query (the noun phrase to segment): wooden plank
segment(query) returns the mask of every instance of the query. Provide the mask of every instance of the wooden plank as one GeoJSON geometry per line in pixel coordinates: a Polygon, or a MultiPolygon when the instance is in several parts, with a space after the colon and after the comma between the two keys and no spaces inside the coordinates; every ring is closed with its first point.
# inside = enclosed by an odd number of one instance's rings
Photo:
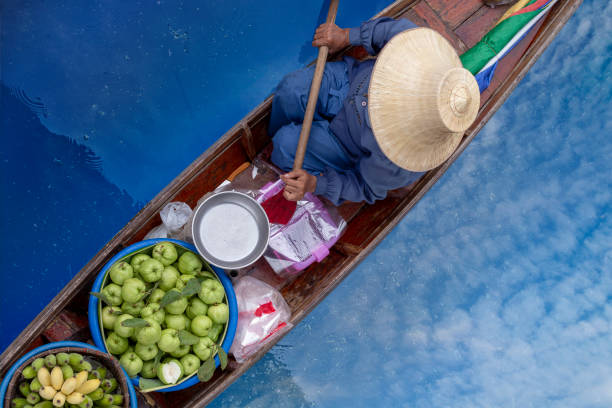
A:
{"type": "Polygon", "coordinates": [[[462,24],[456,28],[455,32],[468,49],[475,45],[490,29],[494,27],[497,22],[509,7],[509,5],[492,8],[485,6],[480,7],[475,13],[462,24]]]}
{"type": "Polygon", "coordinates": [[[82,331],[89,331],[89,325],[86,315],[78,315],[67,310],[63,310],[47,327],[43,333],[44,337],[50,342],[54,342],[73,339],[82,331]]]}
{"type": "Polygon", "coordinates": [[[155,407],[160,408],[169,408],[173,405],[168,405],[166,401],[166,397],[161,393],[142,393],[137,390],[137,404],[138,408],[151,408],[155,407]]]}
{"type": "MultiPolygon", "coordinates": [[[[335,274],[329,273],[332,269],[337,267],[347,257],[335,251],[331,251],[329,255],[319,263],[315,263],[308,268],[305,272],[300,274],[291,284],[283,288],[281,292],[293,312],[301,311],[305,308],[307,303],[313,300],[317,295],[324,292],[329,293],[326,289],[335,282],[335,274]]],[[[294,318],[292,315],[292,324],[294,318]]]]}
{"type": "MultiPolygon", "coordinates": [[[[362,250],[365,239],[360,240],[354,236],[352,224],[359,223],[359,220],[364,220],[365,222],[372,217],[370,206],[363,202],[358,203],[348,202],[344,202],[338,209],[339,213],[347,222],[349,227],[341,239],[336,244],[333,248],[348,256],[352,256],[356,255],[362,250]]],[[[412,194],[419,184],[418,180],[405,187],[389,191],[388,196],[390,200],[402,201],[407,197],[412,194]]],[[[376,224],[376,220],[370,220],[370,224],[376,224]]],[[[382,205],[379,201],[375,206],[382,205]]]]}
{"type": "Polygon", "coordinates": [[[384,17],[383,16],[395,18],[398,18],[404,14],[408,10],[413,7],[417,3],[423,0],[399,0],[394,2],[382,10],[372,18],[384,17]]]}
{"type": "Polygon", "coordinates": [[[460,55],[468,49],[461,39],[455,34],[429,5],[426,1],[421,1],[405,12],[401,17],[407,18],[420,27],[429,27],[437,31],[445,37],[453,46],[460,55]]]}
{"type": "Polygon", "coordinates": [[[257,149],[256,151],[254,139],[250,128],[245,121],[241,121],[241,143],[250,161],[256,156],[257,149]]]}
{"type": "MultiPolygon", "coordinates": [[[[31,342],[25,349],[26,352],[28,352],[47,343],[45,339],[41,336],[37,336],[39,337],[34,338],[31,342]]],[[[0,377],[1,379],[1,375],[0,377]]]]}
{"type": "Polygon", "coordinates": [[[436,10],[441,19],[453,30],[462,23],[483,5],[482,0],[467,0],[459,1],[437,0],[426,0],[427,4],[433,9],[436,10]]]}
{"type": "Polygon", "coordinates": [[[353,218],[344,235],[341,237],[340,242],[350,244],[359,247],[364,247],[373,235],[377,234],[386,223],[385,221],[390,217],[396,207],[397,208],[402,199],[389,197],[376,203],[376,205],[369,205],[362,209],[357,216],[353,218]]]}
{"type": "Polygon", "coordinates": [[[346,202],[337,207],[339,213],[348,224],[366,204],[363,202],[356,203],[354,202],[346,202]]]}
{"type": "Polygon", "coordinates": [[[251,132],[253,140],[253,145],[256,152],[259,152],[267,146],[270,142],[271,137],[268,135],[269,111],[270,111],[273,97],[271,95],[244,120],[251,132]]]}
{"type": "Polygon", "coordinates": [[[359,255],[359,254],[363,248],[359,246],[345,242],[339,241],[334,245],[334,249],[348,257],[353,257],[359,255]]]}

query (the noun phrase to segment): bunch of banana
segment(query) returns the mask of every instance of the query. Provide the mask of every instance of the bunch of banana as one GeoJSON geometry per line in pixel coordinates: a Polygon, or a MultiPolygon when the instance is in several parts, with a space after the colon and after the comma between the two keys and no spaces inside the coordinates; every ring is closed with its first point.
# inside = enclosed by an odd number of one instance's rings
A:
{"type": "Polygon", "coordinates": [[[88,380],[89,375],[89,371],[81,371],[75,376],[65,379],[62,371],[59,366],[55,366],[50,373],[46,367],[41,367],[37,374],[37,378],[41,386],[39,393],[40,397],[46,400],[52,400],[53,407],[63,407],[67,401],[68,404],[79,405],[85,400],[85,396],[95,391],[100,385],[100,380],[96,378],[88,380]]]}
{"type": "Polygon", "coordinates": [[[43,358],[38,358],[29,366],[23,369],[22,374],[26,380],[19,385],[19,390],[23,397],[13,398],[11,402],[11,408],[51,408],[55,407],[80,408],[91,408],[95,406],[114,408],[123,404],[123,396],[119,394],[112,394],[117,388],[117,380],[107,375],[107,369],[102,366],[94,370],[91,364],[84,360],[83,356],[77,353],[60,353],[56,355],[51,354],[43,358]]]}

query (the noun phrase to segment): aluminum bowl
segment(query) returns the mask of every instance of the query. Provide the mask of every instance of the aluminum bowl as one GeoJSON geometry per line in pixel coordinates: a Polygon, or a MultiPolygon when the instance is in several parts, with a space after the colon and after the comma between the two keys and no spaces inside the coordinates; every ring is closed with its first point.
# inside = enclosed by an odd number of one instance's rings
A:
{"type": "Polygon", "coordinates": [[[227,270],[232,270],[246,267],[257,261],[263,254],[267,248],[270,232],[270,226],[268,218],[262,206],[253,198],[243,193],[232,191],[226,191],[213,194],[198,205],[194,213],[192,227],[194,243],[200,255],[211,264],[227,270]]]}

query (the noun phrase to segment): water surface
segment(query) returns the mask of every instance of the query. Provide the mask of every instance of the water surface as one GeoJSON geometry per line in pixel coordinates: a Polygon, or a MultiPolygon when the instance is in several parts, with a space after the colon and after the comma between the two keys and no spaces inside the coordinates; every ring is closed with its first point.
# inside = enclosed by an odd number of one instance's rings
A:
{"type": "MultiPolygon", "coordinates": [[[[314,29],[326,19],[327,2],[285,2],[278,0],[220,2],[216,1],[81,1],[4,0],[0,8],[0,133],[4,142],[0,148],[0,190],[5,200],[0,213],[1,242],[0,273],[0,349],[4,349],[114,234],[194,159],[272,92],[275,85],[285,74],[315,59],[317,50],[310,45],[314,29]]],[[[339,5],[338,24],[355,25],[386,7],[387,1],[360,1],[339,5]]]]}

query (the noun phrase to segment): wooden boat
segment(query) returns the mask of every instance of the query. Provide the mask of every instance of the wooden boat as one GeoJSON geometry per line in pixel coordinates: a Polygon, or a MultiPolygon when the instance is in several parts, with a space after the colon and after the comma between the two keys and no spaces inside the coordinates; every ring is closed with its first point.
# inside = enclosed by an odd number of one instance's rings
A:
{"type": "MultiPolygon", "coordinates": [[[[297,324],[343,280],[377,245],[444,173],[503,103],[580,4],[582,0],[560,0],[514,49],[501,61],[491,85],[481,96],[481,107],[476,121],[465,134],[458,148],[446,163],[426,174],[411,186],[391,192],[387,198],[372,205],[361,203],[345,203],[338,210],[348,223],[347,231],[323,261],[310,267],[291,282],[274,281],[293,311],[292,324],[297,324]]],[[[91,341],[86,315],[88,295],[97,274],[110,258],[128,245],[141,240],[149,230],[160,223],[159,212],[167,202],[184,201],[193,207],[201,196],[214,189],[243,163],[269,152],[271,140],[266,131],[272,96],[248,114],[190,165],[150,202],[96,254],[0,356],[0,373],[5,373],[18,358],[30,349],[51,341],[68,340],[91,341]]],[[[480,0],[397,0],[377,15],[409,19],[421,26],[429,26],[444,35],[461,55],[487,33],[509,6],[493,8],[485,7],[480,0]]],[[[139,394],[139,407],[201,407],[210,402],[265,354],[278,340],[267,345],[242,365],[232,360],[225,371],[218,370],[209,382],[199,384],[186,390],[169,393],[139,394]]],[[[359,46],[344,51],[352,56],[363,57],[366,53],[359,46]]]]}

